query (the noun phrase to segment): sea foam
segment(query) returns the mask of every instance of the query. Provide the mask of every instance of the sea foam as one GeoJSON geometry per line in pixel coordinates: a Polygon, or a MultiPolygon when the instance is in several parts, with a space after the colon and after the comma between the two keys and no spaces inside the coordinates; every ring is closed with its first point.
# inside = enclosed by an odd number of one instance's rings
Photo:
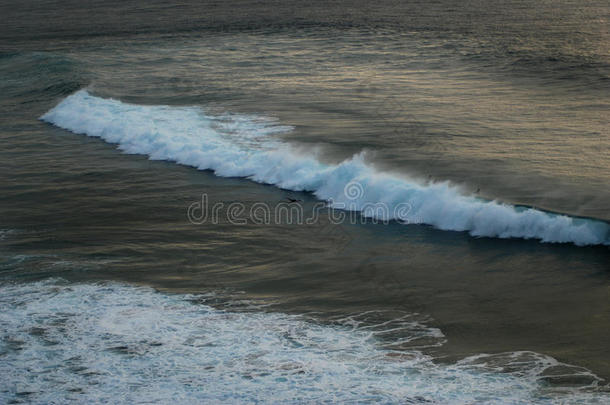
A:
{"type": "Polygon", "coordinates": [[[118,144],[119,148],[128,153],[148,155],[152,159],[172,161],[202,169],[213,170],[218,176],[241,177],[295,191],[312,191],[318,198],[330,202],[331,206],[362,212],[366,216],[377,216],[413,224],[426,224],[442,230],[467,231],[473,236],[484,237],[538,239],[543,242],[570,243],[578,245],[610,245],[610,225],[602,221],[560,215],[531,208],[524,208],[463,194],[459,188],[447,182],[425,184],[401,175],[381,172],[366,161],[362,152],[338,164],[325,164],[314,156],[301,153],[273,135],[292,130],[292,127],[279,125],[276,121],[264,117],[232,114],[212,115],[197,107],[179,107],[135,105],[93,96],[84,89],[66,98],[40,119],[75,133],[101,138],[108,142],[118,144]]]}
{"type": "MultiPolygon", "coordinates": [[[[586,369],[562,364],[549,357],[531,352],[520,352],[473,356],[452,364],[441,365],[419,350],[389,350],[379,336],[387,329],[386,337],[397,335],[397,323],[380,323],[377,327],[351,320],[324,325],[298,316],[264,312],[251,307],[245,312],[217,309],[206,304],[207,300],[219,302],[212,293],[206,296],[161,294],[149,288],[112,283],[67,284],[61,280],[48,280],[27,284],[0,285],[0,402],[63,403],[70,401],[102,403],[349,403],[519,404],[608,403],[608,395],[596,388],[600,380],[586,369]],[[564,384],[548,385],[555,377],[564,384]],[[578,381],[578,386],[570,386],[570,381],[578,381]]],[[[406,338],[441,337],[440,330],[406,322],[399,322],[406,338]]]]}

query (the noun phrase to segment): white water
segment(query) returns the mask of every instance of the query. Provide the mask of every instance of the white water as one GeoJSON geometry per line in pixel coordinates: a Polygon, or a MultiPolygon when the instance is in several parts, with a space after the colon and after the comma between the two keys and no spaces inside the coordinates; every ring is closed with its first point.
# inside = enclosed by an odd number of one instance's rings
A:
{"type": "Polygon", "coordinates": [[[578,245],[610,244],[610,225],[604,222],[553,214],[534,209],[524,209],[493,201],[486,201],[462,194],[458,188],[448,183],[423,184],[403,176],[379,172],[365,161],[362,153],[335,165],[322,163],[313,156],[300,154],[288,145],[275,140],[271,135],[292,130],[263,117],[239,115],[212,116],[195,107],[141,106],[92,96],[84,89],[70,96],[40,118],[72,132],[101,138],[108,142],[118,144],[120,149],[128,153],[148,155],[151,159],[168,160],[202,169],[210,169],[220,176],[246,177],[258,182],[272,184],[285,189],[311,191],[319,198],[331,202],[334,207],[364,212],[364,216],[380,216],[384,218],[431,225],[441,230],[468,231],[472,236],[536,239],[546,242],[571,243],[578,245]]]}
{"type": "Polygon", "coordinates": [[[427,356],[416,350],[396,351],[384,347],[378,338],[384,327],[394,332],[399,324],[405,338],[442,339],[440,331],[406,320],[376,327],[345,319],[343,326],[321,325],[296,316],[256,311],[238,312],[215,309],[207,305],[203,296],[161,294],[151,289],[118,284],[67,284],[58,279],[33,283],[0,286],[0,402],[21,400],[31,403],[63,403],[67,401],[125,403],[350,403],[376,402],[389,403],[489,404],[572,403],[608,403],[609,395],[581,388],[545,388],[544,375],[576,376],[594,386],[599,380],[585,369],[560,364],[551,358],[530,352],[507,353],[493,356],[483,355],[465,359],[453,365],[437,365],[427,356]]]}

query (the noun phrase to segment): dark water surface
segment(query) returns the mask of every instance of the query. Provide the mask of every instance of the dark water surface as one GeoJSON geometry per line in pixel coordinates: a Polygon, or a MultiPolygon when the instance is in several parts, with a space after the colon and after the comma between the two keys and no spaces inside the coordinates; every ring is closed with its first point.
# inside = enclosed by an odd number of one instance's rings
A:
{"type": "MultiPolygon", "coordinates": [[[[2,283],[0,370],[11,374],[0,386],[1,401],[108,400],[98,392],[139,392],[150,379],[159,385],[140,400],[285,401],[361,401],[458,403],[605,402],[610,371],[610,266],[609,235],[599,243],[541,243],[537,239],[482,237],[417,224],[333,223],[326,208],[315,223],[233,224],[226,217],[230,203],[278,205],[287,195],[300,199],[304,212],[312,212],[318,200],[314,194],[285,189],[149,158],[139,139],[117,141],[126,153],[92,135],[95,122],[111,123],[102,138],[118,127],[137,132],[150,123],[124,119],[128,110],[143,113],[158,129],[144,136],[153,145],[186,128],[181,106],[203,107],[215,131],[225,131],[250,155],[277,142],[332,166],[363,151],[368,166],[429,187],[449,180],[467,196],[478,190],[477,198],[592,219],[603,226],[610,218],[610,60],[606,1],[441,2],[263,2],[105,2],[0,2],[0,275],[2,283]],[[212,353],[169,349],[164,339],[190,341],[196,332],[182,328],[192,315],[179,296],[204,293],[206,329],[230,344],[212,353]],[[38,119],[79,89],[87,89],[90,103],[74,114],[71,132],[38,119]],[[219,221],[193,224],[186,212],[204,193],[212,204],[223,202],[219,221]],[[113,343],[106,362],[79,352],[79,366],[64,353],[72,346],[103,345],[106,334],[113,343]],[[295,374],[280,354],[263,364],[226,365],[236,358],[262,358],[281,346],[301,368],[295,374]],[[145,350],[127,338],[132,324],[143,328],[146,339],[159,341],[145,350]],[[215,313],[244,301],[253,299],[261,308],[222,316],[215,313]],[[187,360],[202,355],[228,368],[196,370],[187,360]],[[148,331],[148,313],[156,312],[171,332],[148,331]],[[66,365],[59,375],[36,370],[42,359],[66,365]],[[108,98],[122,100],[115,115],[94,106],[108,98]],[[137,314],[88,325],[131,305],[137,314]],[[387,354],[357,333],[376,329],[375,342],[392,347],[387,354]],[[410,356],[404,366],[370,358],[398,354],[410,356]],[[269,133],[262,117],[274,117],[273,125],[293,126],[269,133]],[[152,369],[175,371],[179,378],[146,374],[152,369]],[[117,370],[125,370],[125,386],[115,386],[117,370]],[[284,314],[310,314],[306,325],[284,314]],[[195,387],[180,397],[170,387],[195,387]],[[137,289],[131,285],[151,286],[164,292],[137,289]],[[248,335],[262,337],[250,349],[248,335]],[[83,367],[95,371],[97,378],[82,373],[83,367]],[[164,110],[146,110],[159,105],[171,106],[164,110]],[[359,381],[362,391],[345,382],[359,381]],[[201,390],[192,380],[206,380],[201,390]],[[352,334],[343,328],[357,324],[352,334]]],[[[167,142],[174,161],[191,149],[167,142]]],[[[216,165],[234,161],[219,147],[216,165]]],[[[548,225],[534,223],[534,238],[548,225]]],[[[127,402],[134,400],[126,394],[115,398],[127,402]]]]}

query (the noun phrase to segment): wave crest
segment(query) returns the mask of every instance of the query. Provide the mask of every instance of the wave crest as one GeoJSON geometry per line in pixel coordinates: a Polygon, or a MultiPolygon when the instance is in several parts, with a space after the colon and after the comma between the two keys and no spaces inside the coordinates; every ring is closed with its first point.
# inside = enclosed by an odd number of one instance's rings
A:
{"type": "Polygon", "coordinates": [[[273,134],[289,131],[291,127],[278,125],[275,121],[262,117],[242,115],[213,116],[196,107],[146,106],[123,103],[117,100],[95,97],[83,89],[66,98],[40,119],[75,133],[101,138],[108,142],[118,144],[120,149],[128,153],[148,155],[152,159],[172,161],[202,169],[213,170],[218,176],[241,177],[295,191],[311,191],[320,199],[330,201],[332,206],[362,212],[373,204],[385,204],[389,213],[402,212],[401,217],[381,218],[399,220],[406,223],[427,224],[442,230],[467,231],[473,236],[485,237],[537,239],[543,242],[568,243],[579,245],[610,245],[610,225],[602,221],[559,215],[531,208],[524,208],[462,194],[459,188],[449,183],[422,184],[406,177],[380,172],[366,162],[362,152],[338,164],[324,164],[312,156],[302,155],[288,145],[273,138],[273,134]],[[396,208],[406,204],[410,207],[407,214],[396,208]]]}

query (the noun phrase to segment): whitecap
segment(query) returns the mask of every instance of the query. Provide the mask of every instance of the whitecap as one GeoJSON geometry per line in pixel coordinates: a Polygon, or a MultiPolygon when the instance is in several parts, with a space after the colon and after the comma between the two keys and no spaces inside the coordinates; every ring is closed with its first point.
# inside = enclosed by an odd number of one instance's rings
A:
{"type": "Polygon", "coordinates": [[[268,118],[235,114],[211,115],[196,107],[149,106],[128,104],[117,100],[95,97],[83,89],[66,98],[40,119],[75,133],[101,138],[108,142],[118,144],[119,148],[128,153],[148,155],[152,159],[172,161],[200,169],[213,170],[218,176],[241,177],[291,190],[313,192],[318,198],[328,201],[334,207],[413,224],[426,224],[442,230],[465,231],[477,237],[538,239],[543,242],[568,243],[579,245],[610,245],[610,225],[602,221],[560,215],[531,208],[522,208],[495,201],[489,201],[463,194],[458,187],[448,182],[424,184],[404,176],[381,172],[365,161],[363,152],[337,164],[325,164],[312,155],[299,153],[288,144],[280,142],[275,135],[292,129],[268,118]],[[349,187],[355,184],[361,189],[358,194],[349,194],[349,187]],[[381,211],[375,210],[380,204],[386,209],[381,211]]]}

